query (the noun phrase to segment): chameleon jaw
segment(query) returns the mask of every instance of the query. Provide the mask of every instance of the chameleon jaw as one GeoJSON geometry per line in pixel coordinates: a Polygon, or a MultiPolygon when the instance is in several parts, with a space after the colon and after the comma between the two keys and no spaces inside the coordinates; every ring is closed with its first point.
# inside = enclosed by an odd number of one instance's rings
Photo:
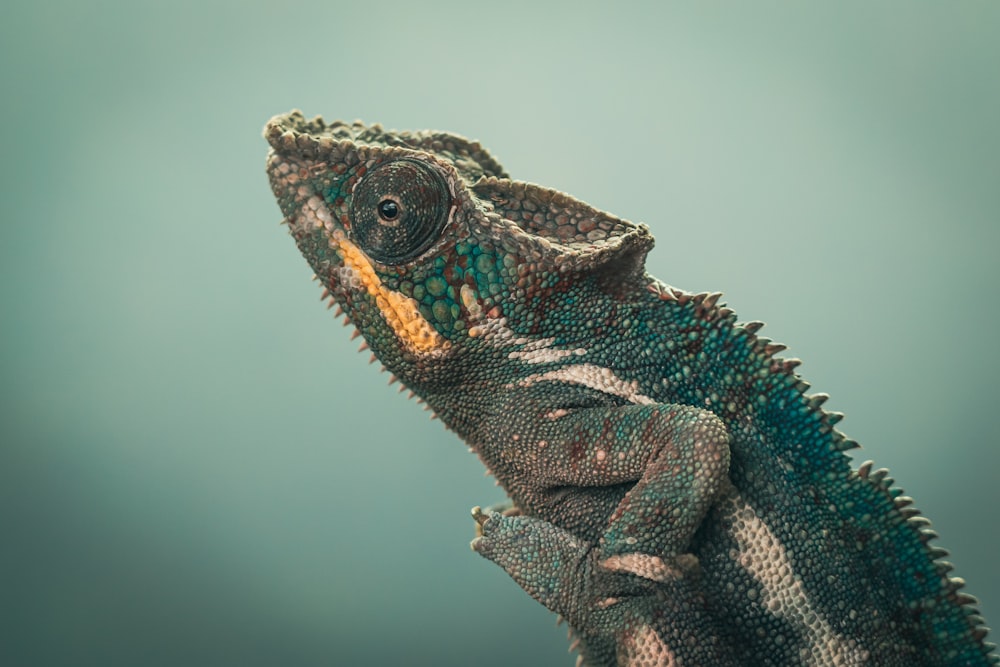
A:
{"type": "Polygon", "coordinates": [[[449,350],[452,345],[421,314],[416,301],[386,287],[382,282],[368,259],[360,249],[340,233],[333,240],[343,260],[341,282],[365,291],[374,302],[384,320],[407,350],[417,356],[441,356],[449,350]]]}

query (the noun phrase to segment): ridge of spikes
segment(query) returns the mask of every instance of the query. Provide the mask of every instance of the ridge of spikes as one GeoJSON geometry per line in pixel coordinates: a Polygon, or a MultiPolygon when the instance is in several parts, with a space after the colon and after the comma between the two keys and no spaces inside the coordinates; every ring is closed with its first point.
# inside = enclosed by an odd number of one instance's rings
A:
{"type": "Polygon", "coordinates": [[[857,441],[838,433],[839,438],[835,442],[835,446],[838,451],[847,451],[861,447],[857,441]]]}
{"type": "Polygon", "coordinates": [[[720,321],[735,325],[735,315],[732,310],[719,301],[723,294],[722,292],[709,292],[690,294],[667,287],[661,289],[657,287],[652,289],[663,298],[664,289],[670,291],[673,297],[679,304],[684,305],[690,303],[694,305],[696,315],[700,318],[709,321],[720,321]]]}
{"type": "Polygon", "coordinates": [[[823,413],[827,424],[833,426],[842,421],[844,417],[844,413],[839,412],[835,411],[831,411],[823,413]]]}
{"type": "Polygon", "coordinates": [[[828,394],[824,393],[817,393],[806,397],[808,406],[813,410],[817,410],[830,398],[828,394]]]}

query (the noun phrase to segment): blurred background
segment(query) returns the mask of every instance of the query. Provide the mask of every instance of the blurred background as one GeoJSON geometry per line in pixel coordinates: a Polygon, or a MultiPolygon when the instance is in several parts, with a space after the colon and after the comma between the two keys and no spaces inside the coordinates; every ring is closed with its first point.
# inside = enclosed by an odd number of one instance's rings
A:
{"type": "Polygon", "coordinates": [[[1000,625],[998,395],[1000,353],[995,292],[1000,284],[1000,3],[981,1],[651,3],[611,7],[604,3],[224,2],[6,2],[0,12],[0,113],[4,146],[0,177],[0,665],[572,665],[562,629],[498,569],[470,552],[470,507],[503,499],[473,455],[377,373],[319,301],[319,290],[284,228],[264,175],[264,121],[289,109],[406,129],[444,129],[482,139],[514,177],[567,191],[594,205],[651,226],[659,241],[648,262],[651,273],[685,290],[721,290],[742,319],[768,321],[765,331],[805,361],[801,374],[848,416],[842,427],[865,446],[856,456],[886,466],[931,520],[989,621],[1000,625]]]}

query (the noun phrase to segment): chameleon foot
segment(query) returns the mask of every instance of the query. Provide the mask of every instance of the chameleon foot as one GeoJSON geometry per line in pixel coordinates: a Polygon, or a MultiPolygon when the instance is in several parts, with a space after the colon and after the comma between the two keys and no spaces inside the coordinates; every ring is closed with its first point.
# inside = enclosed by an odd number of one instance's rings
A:
{"type": "Polygon", "coordinates": [[[635,554],[598,561],[601,549],[548,522],[528,516],[509,516],[475,507],[472,514],[477,523],[477,537],[470,543],[473,550],[502,567],[523,589],[548,608],[566,618],[581,641],[580,648],[586,664],[599,665],[629,664],[638,667],[664,667],[677,664],[727,667],[739,665],[722,640],[723,634],[712,622],[696,576],[689,576],[698,566],[691,558],[673,559],[679,562],[668,567],[661,559],[635,554]],[[664,613],[664,609],[675,609],[675,614],[664,613]]]}

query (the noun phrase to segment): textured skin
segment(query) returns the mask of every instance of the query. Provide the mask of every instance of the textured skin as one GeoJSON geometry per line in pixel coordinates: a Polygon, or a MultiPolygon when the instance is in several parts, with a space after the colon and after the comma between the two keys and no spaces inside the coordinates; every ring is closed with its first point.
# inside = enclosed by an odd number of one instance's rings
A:
{"type": "Polygon", "coordinates": [[[309,120],[296,111],[268,122],[270,182],[296,243],[335,303],[341,306],[379,360],[478,453],[513,501],[507,513],[474,511],[480,532],[472,548],[505,569],[529,594],[568,619],[587,665],[997,665],[980,618],[931,540],[933,533],[884,471],[852,470],[844,450],[857,446],[834,428],[842,415],[823,411],[824,394],[806,395],[807,384],[793,372],[799,362],[776,357],[782,347],[756,335],[761,323],[739,324],[714,294],[690,294],[661,283],[644,272],[644,259],[654,242],[646,227],[610,216],[564,194],[510,179],[479,144],[442,132],[386,132],[380,127],[309,120]]]}

